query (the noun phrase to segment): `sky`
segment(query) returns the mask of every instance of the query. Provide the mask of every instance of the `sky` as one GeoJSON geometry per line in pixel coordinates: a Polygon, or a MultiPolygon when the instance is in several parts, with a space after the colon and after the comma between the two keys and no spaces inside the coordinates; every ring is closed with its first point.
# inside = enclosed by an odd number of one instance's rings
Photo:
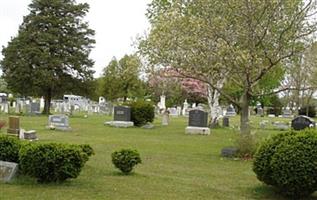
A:
{"type": "MultiPolygon", "coordinates": [[[[77,0],[77,2],[86,2],[90,5],[90,9],[85,19],[96,32],[95,37],[96,42],[95,47],[92,51],[90,56],[95,62],[94,69],[96,72],[94,76],[99,77],[104,67],[110,62],[113,57],[119,59],[125,55],[135,52],[136,48],[132,46],[138,35],[143,35],[149,28],[149,24],[145,16],[147,5],[151,0],[77,0]]],[[[31,0],[0,0],[0,22],[2,29],[0,33],[0,50],[9,43],[10,38],[16,36],[19,25],[23,22],[23,17],[29,13],[28,6],[31,2],[31,0]]],[[[3,57],[0,53],[0,59],[3,57]]]]}

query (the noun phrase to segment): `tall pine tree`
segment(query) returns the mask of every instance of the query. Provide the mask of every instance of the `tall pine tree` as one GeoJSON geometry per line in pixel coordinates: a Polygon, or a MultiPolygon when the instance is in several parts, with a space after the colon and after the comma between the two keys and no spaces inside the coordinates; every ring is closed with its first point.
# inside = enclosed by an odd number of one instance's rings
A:
{"type": "Polygon", "coordinates": [[[84,87],[86,83],[93,79],[93,72],[92,68],[94,62],[88,57],[95,41],[93,38],[95,32],[88,27],[88,23],[83,21],[83,18],[89,10],[89,4],[77,4],[75,0],[33,0],[29,6],[30,14],[24,17],[23,23],[19,28],[18,35],[12,39],[2,51],[4,57],[1,62],[1,66],[3,71],[3,76],[7,82],[9,87],[12,91],[23,95],[44,96],[45,102],[44,113],[48,114],[50,110],[50,104],[52,97],[84,87]]]}

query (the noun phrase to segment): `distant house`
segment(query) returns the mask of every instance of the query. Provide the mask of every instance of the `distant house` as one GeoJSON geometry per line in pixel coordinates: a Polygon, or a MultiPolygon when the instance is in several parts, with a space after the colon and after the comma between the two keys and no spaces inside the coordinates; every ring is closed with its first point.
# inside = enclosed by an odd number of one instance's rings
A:
{"type": "Polygon", "coordinates": [[[63,98],[64,102],[69,103],[72,105],[80,107],[84,107],[85,105],[89,104],[90,100],[87,98],[81,96],[73,95],[64,95],[63,98]]]}

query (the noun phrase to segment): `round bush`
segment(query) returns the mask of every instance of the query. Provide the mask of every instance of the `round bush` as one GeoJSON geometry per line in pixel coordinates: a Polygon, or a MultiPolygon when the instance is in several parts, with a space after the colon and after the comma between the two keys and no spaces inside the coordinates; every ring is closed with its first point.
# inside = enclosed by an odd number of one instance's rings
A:
{"type": "Polygon", "coordinates": [[[0,160],[5,161],[18,163],[19,161],[19,150],[21,146],[21,144],[18,138],[7,136],[0,136],[0,160]]]}
{"type": "Polygon", "coordinates": [[[134,123],[135,126],[140,126],[144,125],[149,122],[153,122],[155,116],[154,109],[152,103],[144,101],[139,100],[139,101],[134,102],[129,105],[131,108],[131,119],[134,123]]]}
{"type": "Polygon", "coordinates": [[[48,143],[46,144],[31,144],[23,146],[20,151],[20,168],[22,173],[36,178],[40,182],[61,182],[69,178],[76,178],[80,174],[81,170],[85,163],[88,159],[88,154],[84,152],[80,146],[76,145],[57,144],[53,143],[48,143]]]}
{"type": "Polygon", "coordinates": [[[313,118],[317,115],[316,114],[315,106],[304,106],[306,107],[302,107],[299,111],[299,115],[305,115],[309,117],[313,118]]]}
{"type": "Polygon", "coordinates": [[[95,153],[92,147],[88,144],[82,144],[78,146],[83,150],[83,152],[87,154],[88,156],[89,157],[95,154],[95,153]]]}
{"type": "Polygon", "coordinates": [[[274,186],[280,190],[283,194],[294,197],[302,197],[310,194],[317,190],[317,135],[316,131],[308,129],[297,133],[293,131],[277,135],[263,142],[256,153],[253,165],[253,169],[259,180],[267,184],[274,186]]]}
{"type": "Polygon", "coordinates": [[[116,168],[120,169],[123,173],[127,174],[131,172],[133,170],[134,166],[142,162],[139,154],[136,150],[126,149],[121,149],[123,150],[113,152],[111,156],[112,158],[112,163],[114,164],[116,168]]]}

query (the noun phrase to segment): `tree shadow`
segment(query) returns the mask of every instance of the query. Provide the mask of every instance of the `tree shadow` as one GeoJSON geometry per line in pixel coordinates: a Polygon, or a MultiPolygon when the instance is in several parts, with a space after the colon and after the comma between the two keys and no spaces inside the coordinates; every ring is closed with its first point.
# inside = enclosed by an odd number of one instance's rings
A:
{"type": "MultiPolygon", "coordinates": [[[[299,200],[298,198],[287,197],[282,195],[277,189],[271,186],[266,185],[262,184],[263,185],[258,185],[251,188],[252,192],[251,191],[253,199],[266,199],[283,200],[299,200]]],[[[317,200],[317,191],[310,196],[306,198],[300,198],[300,200],[313,200],[317,200]]]]}

